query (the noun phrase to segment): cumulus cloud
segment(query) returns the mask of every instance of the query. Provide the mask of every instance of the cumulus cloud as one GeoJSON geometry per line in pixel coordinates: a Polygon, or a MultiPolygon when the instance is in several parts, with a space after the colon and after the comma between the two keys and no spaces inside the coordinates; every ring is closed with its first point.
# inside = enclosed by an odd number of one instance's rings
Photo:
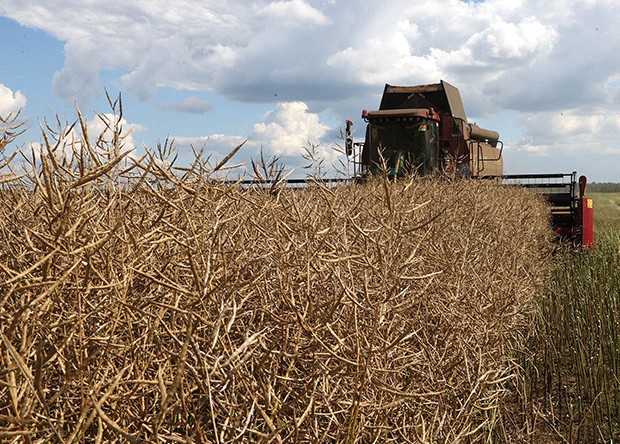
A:
{"type": "Polygon", "coordinates": [[[65,65],[54,77],[55,92],[71,101],[86,102],[101,94],[100,72],[105,69],[118,70],[121,89],[145,99],[151,98],[159,87],[195,90],[217,90],[219,86],[243,77],[245,66],[240,60],[257,58],[262,62],[253,68],[266,66],[273,70],[276,66],[268,61],[281,49],[283,62],[279,68],[289,65],[288,59],[300,49],[298,44],[292,45],[286,29],[301,33],[299,37],[307,44],[314,29],[332,23],[321,8],[303,0],[294,0],[270,2],[265,0],[249,3],[209,0],[198,3],[192,0],[179,0],[173,4],[159,0],[128,5],[120,0],[88,5],[79,0],[51,0],[43,4],[36,0],[7,0],[0,5],[0,12],[26,26],[42,29],[65,43],[65,65]]]}
{"type": "Polygon", "coordinates": [[[277,20],[282,24],[289,26],[296,26],[301,24],[320,25],[328,24],[330,21],[321,11],[313,7],[303,0],[288,0],[286,1],[275,1],[263,6],[256,7],[256,12],[257,16],[277,20]]]}
{"type": "Polygon", "coordinates": [[[216,134],[197,137],[174,136],[174,142],[178,149],[187,153],[190,145],[197,149],[205,147],[205,155],[212,155],[215,160],[220,159],[240,144],[244,143],[242,150],[233,158],[232,163],[248,163],[251,159],[258,160],[261,152],[266,158],[275,157],[283,159],[288,167],[298,167],[305,163],[303,156],[306,152],[306,148],[315,147],[317,156],[329,163],[336,158],[337,153],[330,144],[334,143],[328,126],[321,122],[318,114],[309,111],[307,104],[300,102],[285,102],[279,104],[272,110],[268,112],[262,117],[261,121],[254,124],[251,134],[246,137],[232,135],[216,134]]]}
{"type": "Polygon", "coordinates": [[[0,117],[5,117],[9,115],[17,112],[24,108],[26,104],[26,97],[19,91],[14,92],[9,88],[2,84],[0,84],[0,117]]]}
{"type": "Polygon", "coordinates": [[[601,39],[595,30],[613,29],[620,6],[607,0],[548,2],[534,0],[467,2],[456,0],[391,0],[378,5],[370,0],[337,2],[320,0],[259,0],[244,4],[230,0],[207,0],[197,4],[192,0],[180,0],[171,4],[162,0],[130,4],[118,0],[89,4],[76,0],[4,0],[0,6],[0,13],[31,27],[42,29],[65,42],[65,66],[55,75],[54,88],[60,96],[82,103],[102,93],[100,72],[105,69],[117,69],[122,90],[150,99],[159,87],[212,91],[242,101],[317,101],[337,108],[342,100],[369,84],[381,88],[383,83],[412,83],[436,81],[442,78],[468,91],[474,104],[486,109],[473,111],[492,112],[501,107],[540,109],[557,101],[566,101],[565,89],[576,84],[583,93],[574,95],[574,101],[601,92],[600,84],[619,71],[618,62],[602,54],[613,54],[617,39],[601,39]],[[593,77],[583,75],[588,66],[593,77]],[[541,71],[555,75],[540,76],[541,71]]]}
{"type": "Polygon", "coordinates": [[[521,122],[530,138],[538,144],[559,149],[564,153],[588,151],[592,154],[601,153],[620,153],[620,114],[611,114],[601,109],[591,108],[589,114],[584,114],[581,109],[564,110],[560,112],[545,112],[535,113],[522,118],[521,122]]]}
{"type": "MultiPolygon", "coordinates": [[[[359,109],[376,105],[384,83],[413,84],[446,80],[460,89],[468,115],[482,117],[510,109],[525,116],[520,122],[533,147],[546,146],[550,154],[560,148],[544,139],[553,130],[557,143],[585,138],[593,126],[601,132],[595,135],[608,151],[620,145],[615,136],[620,103],[620,59],[615,56],[620,49],[616,20],[620,13],[620,3],[609,0],[489,0],[478,2],[455,0],[388,0],[379,5],[371,0],[258,0],[243,3],[231,0],[125,2],[120,0],[88,3],[78,0],[2,0],[0,13],[29,27],[43,30],[65,43],[65,62],[53,81],[56,93],[72,102],[84,103],[102,92],[101,71],[116,72],[120,89],[148,100],[162,87],[188,91],[204,91],[240,102],[305,103],[315,110],[330,109],[341,118],[359,115],[359,109]],[[538,130],[537,123],[527,118],[537,114],[548,126],[538,130]],[[570,118],[552,120],[562,110],[569,110],[570,118]],[[593,106],[598,117],[591,121],[593,106]]],[[[285,113],[277,108],[254,128],[253,138],[268,146],[281,146],[281,153],[292,153],[300,143],[291,133],[321,134],[321,123],[309,121],[312,113],[289,104],[285,113]],[[301,116],[307,130],[298,130],[279,113],[301,116]]],[[[193,112],[207,111],[208,105],[189,101],[168,107],[193,112]]]]}
{"type": "MultiPolygon", "coordinates": [[[[121,136],[119,154],[126,154],[123,165],[129,164],[130,160],[138,157],[136,146],[133,135],[133,131],[139,131],[144,129],[141,125],[130,123],[125,119],[113,114],[99,114],[86,122],[91,147],[101,155],[107,155],[114,147],[114,130],[118,129],[121,136]]],[[[59,160],[65,159],[69,162],[75,161],[75,155],[79,156],[86,148],[81,130],[75,127],[64,127],[56,129],[54,135],[48,132],[51,144],[52,154],[59,160]]],[[[28,156],[32,155],[38,161],[43,153],[50,154],[41,142],[30,142],[24,151],[28,156]]],[[[32,166],[25,161],[15,167],[29,172],[32,166]]]]}
{"type": "Polygon", "coordinates": [[[90,135],[93,140],[93,145],[98,140],[109,146],[113,143],[113,139],[115,135],[115,129],[119,130],[122,138],[121,143],[121,152],[134,152],[136,149],[133,133],[145,129],[139,124],[133,123],[129,123],[126,119],[110,113],[99,114],[87,123],[90,135]]]}
{"type": "Polygon", "coordinates": [[[407,38],[403,33],[395,33],[384,38],[374,37],[366,40],[360,48],[349,47],[328,57],[326,61],[327,65],[348,73],[347,75],[353,81],[370,84],[380,84],[388,79],[392,82],[411,82],[412,77],[417,82],[425,83],[429,81],[436,81],[441,75],[438,69],[436,58],[429,54],[419,56],[414,54],[407,38]]]}
{"type": "Polygon", "coordinates": [[[447,51],[436,49],[432,51],[433,57],[437,60],[437,64],[450,72],[456,73],[465,70],[474,70],[478,75],[487,73],[496,75],[503,70],[513,68],[517,66],[528,66],[537,59],[546,55],[552,50],[557,38],[557,32],[549,25],[545,26],[533,17],[529,17],[517,23],[495,22],[491,23],[485,28],[471,35],[458,50],[447,51]]]}
{"type": "Polygon", "coordinates": [[[83,106],[87,105],[90,101],[96,98],[101,94],[100,73],[101,69],[108,67],[100,58],[91,56],[98,51],[98,46],[90,41],[97,36],[86,36],[84,40],[70,39],[65,45],[65,66],[55,74],[52,82],[55,93],[71,102],[76,102],[83,106]]]}
{"type": "Polygon", "coordinates": [[[543,173],[576,171],[598,181],[620,181],[617,164],[620,160],[620,115],[608,111],[604,106],[590,108],[589,113],[580,108],[537,112],[521,116],[520,123],[527,137],[514,141],[507,141],[504,153],[504,168],[507,173],[543,173]]]}
{"type": "Polygon", "coordinates": [[[297,155],[303,153],[303,147],[311,143],[318,143],[330,128],[320,122],[318,114],[308,113],[308,106],[302,102],[279,103],[276,109],[266,114],[261,122],[254,125],[251,140],[255,143],[262,145],[277,155],[297,155]]]}

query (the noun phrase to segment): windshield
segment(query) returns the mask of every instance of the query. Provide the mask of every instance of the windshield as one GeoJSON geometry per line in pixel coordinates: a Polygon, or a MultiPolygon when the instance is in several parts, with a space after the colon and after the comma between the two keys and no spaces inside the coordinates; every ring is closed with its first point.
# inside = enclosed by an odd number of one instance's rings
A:
{"type": "Polygon", "coordinates": [[[401,176],[406,173],[415,172],[422,175],[430,174],[438,168],[438,124],[431,120],[418,117],[395,117],[371,122],[370,127],[371,161],[372,160],[371,170],[378,171],[381,163],[379,152],[383,156],[390,176],[401,176]]]}

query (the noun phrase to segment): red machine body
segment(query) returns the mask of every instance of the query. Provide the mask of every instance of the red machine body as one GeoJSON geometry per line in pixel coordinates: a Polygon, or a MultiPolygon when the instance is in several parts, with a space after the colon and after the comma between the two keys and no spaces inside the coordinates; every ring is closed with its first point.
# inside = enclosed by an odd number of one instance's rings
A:
{"type": "Polygon", "coordinates": [[[593,204],[592,199],[588,198],[581,198],[581,245],[585,248],[593,248],[594,244],[594,215],[593,204]]]}

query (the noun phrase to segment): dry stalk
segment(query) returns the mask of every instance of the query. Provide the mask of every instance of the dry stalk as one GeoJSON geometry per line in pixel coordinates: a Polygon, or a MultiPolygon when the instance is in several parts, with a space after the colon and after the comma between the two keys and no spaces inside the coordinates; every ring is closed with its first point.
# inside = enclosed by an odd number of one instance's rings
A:
{"type": "Polygon", "coordinates": [[[317,183],[306,189],[281,189],[282,170],[275,159],[253,163],[257,178],[272,181],[273,189],[243,189],[212,179],[213,168],[199,158],[189,167],[177,168],[167,144],[129,166],[122,155],[119,119],[112,120],[107,130],[119,133],[108,142],[102,136],[92,139],[82,115],[78,120],[83,140],[72,142],[73,157],[59,158],[57,153],[65,150],[56,133],[47,132],[46,151],[32,161],[25,177],[11,176],[1,185],[0,217],[0,435],[4,438],[73,443],[80,442],[474,442],[504,440],[511,436],[509,390],[517,370],[512,351],[530,326],[530,312],[546,255],[545,206],[526,193],[479,182],[413,179],[395,182],[382,179],[329,189],[317,183]]]}

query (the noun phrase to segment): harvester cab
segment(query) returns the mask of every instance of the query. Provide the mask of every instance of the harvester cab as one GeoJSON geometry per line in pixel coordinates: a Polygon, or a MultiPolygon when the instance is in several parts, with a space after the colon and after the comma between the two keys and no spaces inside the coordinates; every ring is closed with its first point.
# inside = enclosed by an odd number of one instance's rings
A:
{"type": "Polygon", "coordinates": [[[493,176],[502,175],[502,143],[497,132],[484,129],[468,122],[458,89],[444,81],[436,84],[412,86],[385,86],[379,110],[361,113],[367,124],[364,143],[353,144],[349,121],[347,125],[347,151],[352,155],[356,174],[365,175],[386,168],[389,176],[398,177],[414,172],[420,175],[446,173],[466,177],[493,176]]]}

